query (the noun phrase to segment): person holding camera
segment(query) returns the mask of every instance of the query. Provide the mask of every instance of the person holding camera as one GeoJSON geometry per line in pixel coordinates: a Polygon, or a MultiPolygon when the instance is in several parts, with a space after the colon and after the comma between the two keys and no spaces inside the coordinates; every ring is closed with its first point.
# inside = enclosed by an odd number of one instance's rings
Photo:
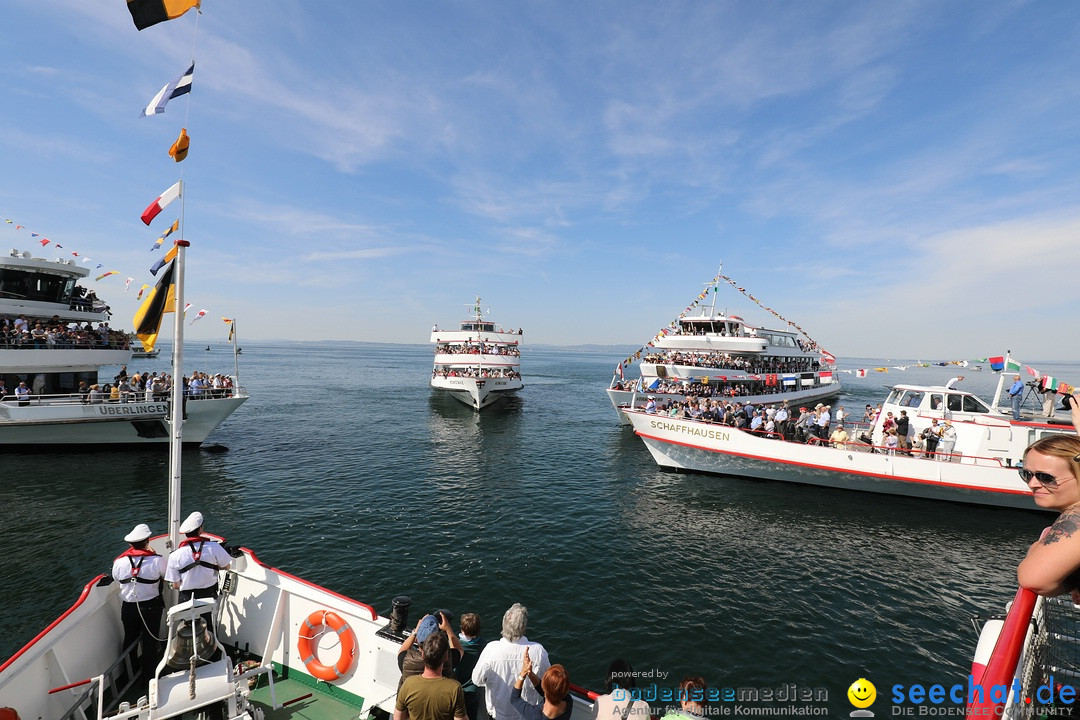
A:
{"type": "Polygon", "coordinates": [[[448,650],[442,660],[442,676],[449,678],[455,678],[454,668],[461,660],[463,653],[459,639],[450,626],[451,612],[442,609],[435,613],[423,616],[418,622],[414,630],[399,647],[398,656],[398,664],[401,675],[398,685],[399,692],[406,678],[424,673],[427,665],[422,649],[429,638],[439,632],[445,633],[448,638],[448,650]]]}
{"type": "Polygon", "coordinates": [[[1055,417],[1055,409],[1056,391],[1050,387],[1044,386],[1039,390],[1043,395],[1043,415],[1049,418],[1055,417]]]}

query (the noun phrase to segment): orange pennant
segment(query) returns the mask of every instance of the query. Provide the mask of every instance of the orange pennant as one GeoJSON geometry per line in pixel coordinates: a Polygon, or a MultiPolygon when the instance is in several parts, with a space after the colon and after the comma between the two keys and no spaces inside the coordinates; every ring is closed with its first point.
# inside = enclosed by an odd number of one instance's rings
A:
{"type": "Polygon", "coordinates": [[[174,158],[175,162],[181,162],[186,158],[189,150],[190,139],[186,132],[186,128],[182,128],[178,138],[169,149],[169,155],[174,158]]]}

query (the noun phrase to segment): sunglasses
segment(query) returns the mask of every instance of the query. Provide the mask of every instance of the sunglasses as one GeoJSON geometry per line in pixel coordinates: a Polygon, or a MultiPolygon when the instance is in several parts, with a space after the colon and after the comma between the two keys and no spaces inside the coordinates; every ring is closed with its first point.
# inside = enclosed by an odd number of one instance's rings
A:
{"type": "MultiPolygon", "coordinates": [[[[1059,484],[1059,480],[1054,476],[1047,472],[1031,471],[1024,468],[1018,468],[1018,474],[1025,483],[1029,483],[1032,478],[1036,479],[1043,487],[1054,488],[1059,484]]],[[[1073,462],[1080,462],[1080,453],[1076,456],[1072,458],[1073,462]]]]}
{"type": "Polygon", "coordinates": [[[1041,485],[1048,488],[1052,488],[1058,486],[1058,479],[1049,473],[1043,472],[1034,472],[1023,468],[1019,468],[1018,472],[1021,478],[1025,483],[1029,483],[1032,478],[1036,479],[1041,485]]]}

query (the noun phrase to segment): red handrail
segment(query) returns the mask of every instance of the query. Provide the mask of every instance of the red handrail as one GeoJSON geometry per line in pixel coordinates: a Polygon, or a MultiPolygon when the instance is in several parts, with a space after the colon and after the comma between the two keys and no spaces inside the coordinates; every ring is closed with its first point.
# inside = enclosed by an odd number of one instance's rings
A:
{"type": "Polygon", "coordinates": [[[1001,718],[1005,703],[1005,698],[1000,702],[993,702],[991,688],[996,685],[1008,687],[1014,678],[1018,661],[1022,652],[1037,597],[1035,593],[1025,588],[1019,588],[1002,627],[988,663],[980,678],[973,678],[974,682],[981,686],[983,692],[968,699],[966,716],[982,718],[1001,718]]]}

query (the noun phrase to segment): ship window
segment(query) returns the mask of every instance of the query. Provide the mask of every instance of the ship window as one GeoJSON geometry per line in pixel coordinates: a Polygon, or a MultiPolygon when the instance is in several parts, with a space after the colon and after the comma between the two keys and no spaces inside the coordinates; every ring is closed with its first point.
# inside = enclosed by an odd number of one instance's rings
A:
{"type": "Polygon", "coordinates": [[[914,391],[907,392],[906,402],[900,404],[909,407],[916,408],[921,405],[923,394],[922,392],[914,391]]]}
{"type": "Polygon", "coordinates": [[[989,408],[984,405],[979,399],[973,396],[963,396],[963,411],[980,413],[989,412],[989,408]]]}
{"type": "Polygon", "coordinates": [[[950,411],[961,411],[962,407],[962,396],[953,394],[947,396],[947,406],[950,411]]]}
{"type": "Polygon", "coordinates": [[[65,292],[69,292],[69,279],[62,276],[16,270],[3,270],[0,279],[0,288],[5,296],[23,298],[28,300],[50,302],[62,302],[66,300],[65,292]]]}
{"type": "Polygon", "coordinates": [[[930,410],[941,410],[943,403],[943,398],[941,394],[932,394],[930,401],[930,410]]]}

